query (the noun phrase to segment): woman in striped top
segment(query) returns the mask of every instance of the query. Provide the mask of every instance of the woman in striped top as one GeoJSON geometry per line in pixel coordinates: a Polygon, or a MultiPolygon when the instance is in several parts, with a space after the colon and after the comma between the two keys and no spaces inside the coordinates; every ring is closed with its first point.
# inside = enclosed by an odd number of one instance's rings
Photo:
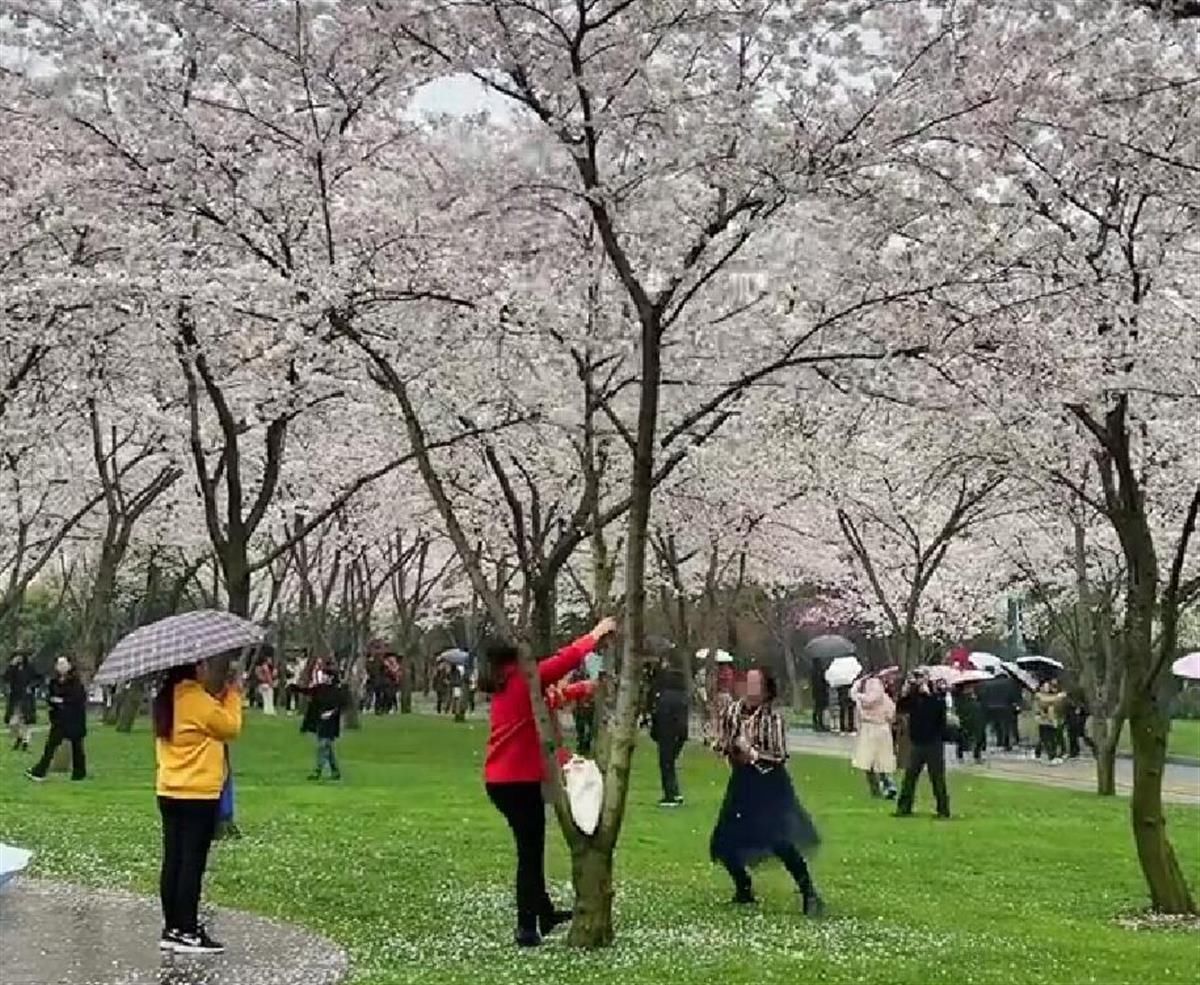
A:
{"type": "Polygon", "coordinates": [[[779,858],[794,879],[801,894],[805,915],[818,916],[824,907],[813,885],[804,855],[816,848],[820,840],[811,818],[797,800],[786,765],[788,759],[785,718],[773,708],[777,688],[773,676],[765,669],[753,669],[747,674],[745,696],[731,705],[721,717],[715,747],[729,761],[732,769],[724,800],[711,840],[710,855],[727,869],[735,885],[734,903],[756,903],[748,868],[771,856],[779,858]]]}

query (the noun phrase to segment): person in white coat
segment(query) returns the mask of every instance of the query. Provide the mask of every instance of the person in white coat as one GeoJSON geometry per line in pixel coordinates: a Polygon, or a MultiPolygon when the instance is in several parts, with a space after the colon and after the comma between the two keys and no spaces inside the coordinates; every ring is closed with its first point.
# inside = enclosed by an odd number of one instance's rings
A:
{"type": "Polygon", "coordinates": [[[859,727],[851,762],[854,768],[864,771],[872,797],[883,796],[890,800],[895,798],[897,791],[891,775],[897,768],[891,726],[895,716],[895,705],[878,677],[861,677],[851,688],[851,697],[858,709],[859,727]]]}

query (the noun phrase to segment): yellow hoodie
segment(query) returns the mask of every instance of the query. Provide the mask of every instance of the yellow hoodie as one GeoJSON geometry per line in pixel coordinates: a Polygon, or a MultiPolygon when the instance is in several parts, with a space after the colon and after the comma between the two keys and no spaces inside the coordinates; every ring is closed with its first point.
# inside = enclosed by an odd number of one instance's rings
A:
{"type": "Polygon", "coordinates": [[[157,781],[155,790],[159,796],[192,800],[219,799],[226,772],[225,743],[237,737],[242,726],[242,695],[235,689],[228,689],[220,699],[211,696],[199,681],[185,680],[176,684],[174,694],[174,720],[171,738],[156,738],[157,781]]]}

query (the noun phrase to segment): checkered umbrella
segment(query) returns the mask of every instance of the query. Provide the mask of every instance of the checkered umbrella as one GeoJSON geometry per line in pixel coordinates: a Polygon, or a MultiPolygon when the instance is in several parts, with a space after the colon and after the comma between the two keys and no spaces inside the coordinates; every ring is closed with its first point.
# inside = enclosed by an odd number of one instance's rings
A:
{"type": "Polygon", "coordinates": [[[243,618],[227,612],[211,610],[200,610],[164,619],[136,630],[121,640],[105,659],[93,680],[99,684],[113,684],[145,676],[177,666],[193,663],[232,650],[255,646],[262,641],[264,634],[261,628],[243,618]]]}

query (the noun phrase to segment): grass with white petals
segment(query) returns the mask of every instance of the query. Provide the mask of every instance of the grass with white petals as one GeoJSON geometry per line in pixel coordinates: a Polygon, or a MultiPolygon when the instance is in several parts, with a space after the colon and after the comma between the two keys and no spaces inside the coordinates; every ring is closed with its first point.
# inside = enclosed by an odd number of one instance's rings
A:
{"type": "MultiPolygon", "coordinates": [[[[797,787],[827,839],[812,867],[830,912],[819,923],[804,919],[783,871],[768,865],[757,877],[761,906],[737,912],[726,903],[731,888],[707,859],[708,834],[723,790],[724,768],[696,746],[685,752],[683,780],[687,803],[681,810],[659,811],[652,746],[641,745],[618,862],[618,944],[602,953],[573,953],[557,937],[538,953],[519,953],[510,945],[512,857],[508,832],[483,795],[479,774],[485,727],[417,716],[370,719],[338,744],[345,780],[310,784],[311,740],[299,734],[296,719],[255,717],[234,750],[239,821],[247,837],[216,848],[206,892],[210,901],[307,924],[349,950],[355,983],[635,983],[964,983],[1195,982],[1200,936],[1188,929],[1127,930],[1116,919],[1143,907],[1144,891],[1129,835],[1126,802],[954,772],[950,779],[955,821],[933,822],[927,786],[919,790],[918,817],[899,821],[867,796],[862,778],[841,761],[804,756],[791,763],[797,787]]],[[[0,750],[0,838],[36,849],[35,873],[85,883],[153,891],[157,876],[159,828],[152,792],[152,746],[145,724],[128,736],[94,725],[87,743],[94,779],[75,785],[58,776],[37,787],[19,777],[27,758],[0,750]]],[[[1169,815],[1173,840],[1193,886],[1200,892],[1200,810],[1173,806],[1169,815]]],[[[558,896],[568,897],[568,863],[561,839],[552,826],[548,866],[558,896]]],[[[130,928],[153,936],[158,927],[130,928]]]]}

